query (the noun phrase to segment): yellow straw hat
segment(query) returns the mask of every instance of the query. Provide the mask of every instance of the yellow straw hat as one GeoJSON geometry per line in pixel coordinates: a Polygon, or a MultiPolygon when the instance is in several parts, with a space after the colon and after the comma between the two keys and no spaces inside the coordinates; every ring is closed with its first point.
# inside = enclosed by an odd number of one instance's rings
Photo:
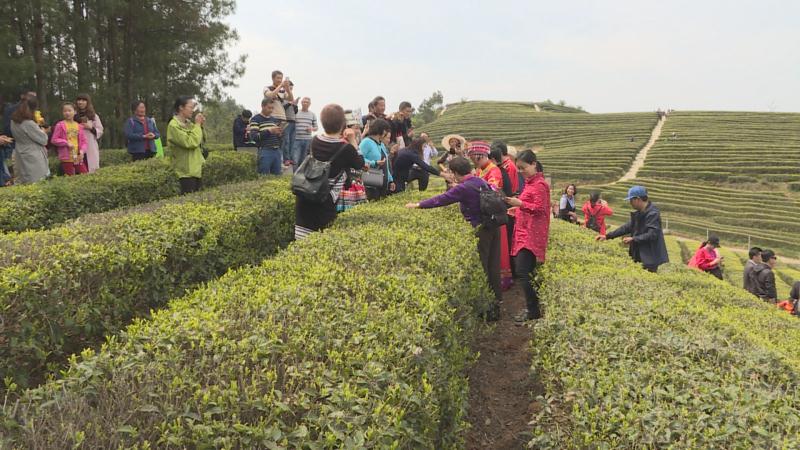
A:
{"type": "Polygon", "coordinates": [[[450,150],[450,141],[455,138],[461,142],[461,148],[464,149],[466,148],[466,140],[463,136],[456,134],[451,134],[445,136],[442,141],[442,147],[446,150],[450,150]]]}

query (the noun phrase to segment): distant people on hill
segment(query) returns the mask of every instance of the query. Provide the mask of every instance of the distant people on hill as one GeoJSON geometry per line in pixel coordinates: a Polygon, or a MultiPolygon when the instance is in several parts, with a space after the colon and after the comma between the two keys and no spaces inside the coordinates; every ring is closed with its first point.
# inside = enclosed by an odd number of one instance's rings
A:
{"type": "Polygon", "coordinates": [[[174,115],[168,124],[167,131],[167,141],[173,160],[173,165],[179,179],[181,195],[198,191],[202,188],[202,172],[205,161],[202,147],[205,137],[203,126],[205,122],[205,116],[201,113],[194,114],[197,103],[192,96],[179,96],[174,103],[174,115]]]}
{"type": "Polygon", "coordinates": [[[743,280],[743,288],[750,293],[756,294],[754,280],[751,276],[753,271],[762,261],[761,255],[762,249],[758,247],[752,247],[748,253],[749,258],[744,267],[743,280]]]}
{"type": "MultiPolygon", "coordinates": [[[[421,191],[426,191],[428,186],[430,173],[415,163],[410,170],[408,182],[418,181],[419,189],[421,191]]],[[[428,134],[426,133],[421,133],[419,138],[423,140],[422,153],[422,158],[424,162],[430,166],[432,166],[432,160],[438,153],[428,134]]]]}
{"type": "Polygon", "coordinates": [[[519,171],[525,175],[526,181],[523,190],[518,197],[506,197],[506,203],[514,209],[515,223],[513,237],[511,241],[511,253],[514,257],[516,274],[521,278],[522,285],[526,299],[526,308],[515,316],[515,321],[520,322],[542,318],[536,282],[536,268],[545,261],[549,232],[550,219],[549,215],[550,187],[544,178],[543,169],[532,151],[526,150],[519,154],[517,160],[519,171]]]}
{"type": "Polygon", "coordinates": [[[503,301],[500,274],[501,244],[499,228],[481,226],[480,189],[489,187],[486,182],[472,173],[470,161],[463,157],[454,157],[449,164],[449,169],[452,173],[456,184],[445,193],[418,203],[407,203],[406,208],[420,208],[424,209],[442,207],[459,202],[462,215],[477,231],[478,241],[478,253],[490,287],[494,294],[494,301],[486,315],[487,320],[498,320],[500,312],[499,304],[503,301]]]}
{"type": "Polygon", "coordinates": [[[234,150],[238,150],[240,148],[253,147],[256,145],[248,138],[248,128],[250,120],[252,117],[252,112],[245,108],[240,115],[236,117],[233,123],[232,131],[233,145],[234,150]]]}
{"type": "Polygon", "coordinates": [[[74,120],[76,113],[76,108],[74,104],[70,102],[65,102],[62,106],[62,112],[63,120],[59,122],[55,125],[51,139],[51,143],[56,147],[58,155],[64,174],[69,176],[88,173],[88,169],[84,160],[84,156],[88,145],[86,137],[83,132],[80,124],[74,120]]]}
{"type": "Polygon", "coordinates": [[[762,262],[756,266],[750,274],[751,278],[751,282],[754,287],[755,295],[767,302],[776,303],[777,299],[777,291],[775,277],[773,270],[777,263],[777,257],[772,250],[766,249],[761,253],[762,262]]]}
{"type": "Polygon", "coordinates": [[[660,211],[649,199],[647,191],[643,186],[634,186],[629,189],[626,199],[634,209],[629,221],[606,235],[597,235],[596,240],[614,239],[623,236],[623,243],[629,246],[629,253],[634,261],[642,263],[645,269],[651,272],[657,272],[659,266],[670,261],[668,255],[663,233],[660,211]]]}
{"type": "Polygon", "coordinates": [[[723,279],[723,275],[721,265],[723,258],[718,251],[720,244],[719,238],[714,235],[710,235],[708,240],[703,242],[688,263],[689,267],[693,267],[710,274],[721,280],[723,279]]]}
{"type": "Polygon", "coordinates": [[[126,139],[128,152],[131,156],[133,161],[151,158],[155,155],[157,150],[155,140],[161,138],[155,122],[152,118],[147,116],[146,106],[143,101],[138,100],[131,103],[131,108],[132,116],[126,121],[123,127],[123,132],[126,139]]]}
{"type": "Polygon", "coordinates": [[[75,104],[77,108],[75,120],[80,124],[87,141],[87,148],[85,157],[87,168],[89,173],[95,172],[100,166],[100,161],[99,142],[103,136],[104,128],[99,116],[96,112],[89,94],[82,93],[76,97],[75,104]]]}
{"type": "MultiPolygon", "coordinates": [[[[48,142],[48,134],[36,123],[34,113],[38,107],[38,102],[36,96],[29,96],[16,109],[11,117],[11,131],[15,137],[14,141],[15,145],[14,152],[15,165],[14,170],[17,183],[22,184],[34,183],[43,179],[50,175],[46,146],[48,142]]],[[[0,136],[0,142],[2,144],[4,136],[0,136]]]]}
{"type": "Polygon", "coordinates": [[[588,201],[583,205],[582,210],[584,217],[584,222],[583,226],[600,234],[605,236],[607,232],[605,218],[613,215],[613,210],[609,207],[607,202],[601,199],[601,195],[599,191],[596,191],[591,193],[588,201]]]}
{"type": "Polygon", "coordinates": [[[407,147],[399,150],[393,164],[394,176],[396,187],[396,192],[403,192],[405,189],[410,177],[412,167],[416,165],[426,172],[435,175],[441,174],[438,169],[426,163],[423,159],[423,147],[425,143],[425,139],[417,138],[407,147]]]}
{"type": "Polygon", "coordinates": [[[559,203],[558,217],[562,220],[574,223],[578,223],[578,218],[576,210],[576,202],[577,188],[575,184],[570,184],[565,187],[559,203]]]}
{"type": "Polygon", "coordinates": [[[255,142],[258,149],[257,170],[259,174],[266,175],[281,175],[282,171],[282,165],[281,138],[283,131],[281,126],[284,122],[274,116],[274,110],[276,103],[268,98],[264,98],[261,103],[261,112],[252,117],[248,126],[249,134],[250,139],[255,142]]]}
{"type": "Polygon", "coordinates": [[[296,132],[294,149],[292,158],[297,166],[306,159],[313,135],[318,129],[317,116],[309,110],[312,100],[308,97],[303,97],[301,101],[301,110],[296,113],[296,132]]]}
{"type": "Polygon", "coordinates": [[[295,216],[295,240],[303,239],[313,232],[328,228],[337,217],[336,204],[345,184],[348,169],[362,170],[365,164],[364,159],[358,152],[355,146],[355,141],[343,142],[342,134],[346,127],[346,122],[344,110],[340,105],[330,104],[324,107],[320,114],[320,120],[324,132],[315,136],[310,146],[310,153],[315,160],[323,162],[330,162],[329,177],[330,194],[321,203],[298,195],[296,199],[295,216]]]}

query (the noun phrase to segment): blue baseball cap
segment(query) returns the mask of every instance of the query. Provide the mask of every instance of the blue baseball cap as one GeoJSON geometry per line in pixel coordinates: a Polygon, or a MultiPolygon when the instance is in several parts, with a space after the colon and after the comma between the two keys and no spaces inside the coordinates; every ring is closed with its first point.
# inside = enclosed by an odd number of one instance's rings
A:
{"type": "Polygon", "coordinates": [[[647,191],[643,186],[637,186],[633,186],[628,190],[628,194],[625,200],[627,201],[633,198],[640,198],[648,196],[647,191]]]}

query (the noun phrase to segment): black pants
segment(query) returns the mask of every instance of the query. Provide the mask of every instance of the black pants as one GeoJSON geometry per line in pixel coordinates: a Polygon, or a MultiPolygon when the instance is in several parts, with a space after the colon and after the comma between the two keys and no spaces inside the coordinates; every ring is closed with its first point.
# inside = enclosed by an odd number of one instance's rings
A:
{"type": "Polygon", "coordinates": [[[131,154],[133,162],[134,161],[138,161],[152,158],[155,154],[149,151],[144,152],[146,153],[133,153],[131,154]]]}
{"type": "Polygon", "coordinates": [[[515,265],[518,276],[520,277],[525,294],[528,313],[531,318],[541,318],[541,313],[538,295],[538,290],[535,279],[537,264],[536,256],[529,249],[521,249],[515,258],[515,265]]]}
{"type": "MultiPolygon", "coordinates": [[[[509,249],[513,246],[514,229],[515,225],[515,218],[509,214],[508,218],[508,222],[506,225],[508,241],[509,249]]],[[[512,278],[515,279],[519,276],[516,269],[516,264],[515,259],[512,258],[511,265],[512,278]]]]}
{"type": "Polygon", "coordinates": [[[653,273],[657,273],[659,265],[651,265],[643,264],[644,269],[648,271],[653,273]]]}
{"type": "Polygon", "coordinates": [[[426,191],[429,183],[430,173],[420,168],[416,167],[412,167],[409,173],[408,183],[418,179],[419,187],[419,191],[426,191]]]}
{"type": "Polygon", "coordinates": [[[478,250],[483,268],[489,282],[490,287],[494,294],[496,301],[502,301],[502,296],[500,270],[500,254],[501,250],[500,229],[498,228],[488,229],[482,226],[477,230],[477,235],[479,239],[478,246],[478,250]]]}
{"type": "Polygon", "coordinates": [[[721,280],[723,280],[723,274],[721,269],[719,266],[707,271],[706,272],[712,275],[721,280]]]}
{"type": "Polygon", "coordinates": [[[188,177],[184,178],[180,178],[179,180],[181,192],[182,195],[198,191],[202,188],[202,182],[200,178],[192,177],[188,177]]]}

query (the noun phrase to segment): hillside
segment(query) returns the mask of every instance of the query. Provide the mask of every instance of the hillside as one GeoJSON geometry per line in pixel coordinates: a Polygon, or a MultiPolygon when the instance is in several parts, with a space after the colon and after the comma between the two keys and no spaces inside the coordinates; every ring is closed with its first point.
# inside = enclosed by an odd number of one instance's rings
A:
{"type": "Polygon", "coordinates": [[[503,140],[512,145],[526,147],[537,145],[545,146],[540,157],[549,175],[558,183],[573,181],[584,182],[611,182],[622,176],[647,140],[657,121],[657,116],[653,113],[602,114],[537,112],[531,104],[507,102],[467,102],[449,107],[441,117],[420,129],[430,134],[436,143],[445,135],[452,133],[462,134],[468,139],[503,140]]]}

